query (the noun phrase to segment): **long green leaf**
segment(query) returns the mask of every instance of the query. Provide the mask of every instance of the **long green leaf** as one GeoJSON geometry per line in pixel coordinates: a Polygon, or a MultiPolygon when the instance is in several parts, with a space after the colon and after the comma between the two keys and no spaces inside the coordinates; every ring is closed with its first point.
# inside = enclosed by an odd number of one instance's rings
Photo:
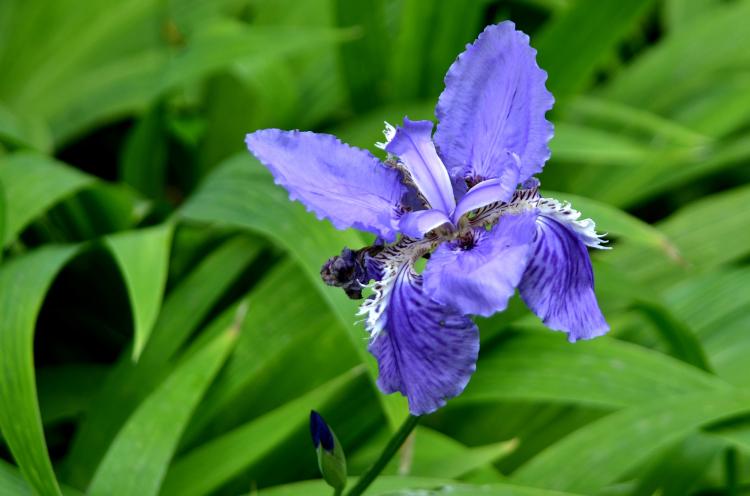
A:
{"type": "Polygon", "coordinates": [[[150,335],[159,312],[167,276],[173,225],[169,223],[155,227],[114,234],[105,239],[121,271],[125,281],[134,321],[134,335],[133,358],[137,360],[150,335]]]}
{"type": "Polygon", "coordinates": [[[640,464],[664,447],[713,422],[750,412],[750,392],[730,389],[726,391],[700,393],[657,400],[645,405],[626,409],[599,420],[575,432],[543,452],[521,468],[513,478],[516,482],[554,489],[591,493],[600,490],[640,464]],[[578,461],[574,464],[567,463],[573,459],[578,461]],[[602,449],[606,449],[606,456],[602,456],[602,449]]]}
{"type": "Polygon", "coordinates": [[[33,220],[61,200],[87,186],[93,184],[94,178],[64,164],[34,152],[20,152],[0,159],[0,182],[4,184],[6,200],[6,221],[5,234],[2,242],[3,246],[14,240],[19,233],[33,220]]]}
{"type": "Polygon", "coordinates": [[[271,449],[308,421],[307,414],[311,408],[319,408],[330,398],[362,373],[362,368],[358,367],[325,384],[317,389],[286,404],[273,411],[199,447],[178,460],[170,470],[165,480],[162,494],[166,496],[172,495],[187,496],[201,495],[210,493],[243,471],[246,467],[259,460],[271,449]],[[211,462],[221,458],[224,462],[218,466],[211,462]]]}
{"type": "Polygon", "coordinates": [[[720,391],[730,389],[729,385],[710,375],[667,356],[642,347],[606,338],[570,345],[561,335],[538,335],[514,337],[480,360],[478,370],[464,393],[455,403],[482,401],[523,400],[550,401],[609,407],[636,406],[657,397],[681,395],[703,391],[720,391]]]}
{"type": "Polygon", "coordinates": [[[243,237],[236,237],[225,242],[212,252],[168,294],[152,334],[138,362],[134,364],[129,352],[124,353],[93,401],[93,407],[80,425],[69,454],[66,474],[67,480],[82,487],[86,486],[109,444],[129,416],[170,370],[170,365],[176,354],[243,270],[257,257],[259,249],[258,243],[243,237]]]}
{"type": "Polygon", "coordinates": [[[45,295],[55,276],[76,251],[76,246],[48,246],[6,263],[0,269],[0,314],[2,318],[0,332],[0,405],[0,428],[9,447],[24,476],[36,491],[42,495],[59,495],[60,491],[47,451],[37,398],[33,357],[33,342],[36,319],[45,295]]]}
{"type": "Polygon", "coordinates": [[[89,495],[157,495],[163,479],[183,431],[194,409],[227,357],[236,339],[242,321],[237,321],[225,332],[178,367],[133,414],[115,439],[101,463],[88,489],[89,495]]]}

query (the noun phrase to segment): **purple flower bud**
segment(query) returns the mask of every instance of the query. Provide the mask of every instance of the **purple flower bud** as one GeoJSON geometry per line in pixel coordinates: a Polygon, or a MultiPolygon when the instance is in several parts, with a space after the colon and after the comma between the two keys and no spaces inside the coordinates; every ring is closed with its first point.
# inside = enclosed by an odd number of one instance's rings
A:
{"type": "Polygon", "coordinates": [[[310,415],[310,430],[314,446],[316,449],[321,445],[325,451],[332,452],[334,448],[334,439],[330,429],[322,417],[318,412],[311,410],[310,415]]]}

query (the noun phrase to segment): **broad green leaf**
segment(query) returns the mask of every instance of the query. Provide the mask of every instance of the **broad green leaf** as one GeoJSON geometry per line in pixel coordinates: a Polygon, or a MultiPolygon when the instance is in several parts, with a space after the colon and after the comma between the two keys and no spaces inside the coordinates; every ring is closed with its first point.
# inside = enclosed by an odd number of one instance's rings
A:
{"type": "MultiPolygon", "coordinates": [[[[468,447],[441,433],[423,426],[418,426],[413,436],[406,443],[412,443],[408,450],[413,452],[405,470],[401,467],[403,457],[394,457],[383,472],[384,475],[398,475],[402,470],[411,476],[428,477],[437,477],[457,479],[476,470],[489,467],[496,481],[502,480],[502,476],[490,464],[507,455],[516,448],[517,442],[512,440],[476,447],[468,447]]],[[[347,459],[347,464],[350,473],[363,473],[377,458],[388,441],[390,433],[384,430],[363,448],[354,453],[354,456],[347,459]]]]}
{"type": "Polygon", "coordinates": [[[30,222],[61,200],[94,183],[94,178],[64,164],[39,154],[31,152],[19,152],[0,159],[0,181],[4,185],[6,206],[6,221],[5,234],[2,244],[4,246],[13,241],[30,222]]]}
{"type": "MultiPolygon", "coordinates": [[[[364,331],[359,327],[352,325],[357,303],[347,298],[343,292],[324,286],[319,277],[320,266],[330,257],[339,253],[344,246],[353,248],[365,246],[364,238],[354,230],[336,231],[329,222],[319,222],[299,204],[291,202],[283,189],[273,185],[272,177],[259,162],[247,154],[242,154],[227,161],[208,178],[201,187],[182,208],[180,214],[183,219],[208,223],[217,223],[245,228],[266,235],[289,251],[321,293],[347,332],[362,362],[367,364],[373,383],[377,374],[376,364],[365,348],[366,344],[364,331]]],[[[406,413],[405,400],[394,395],[380,397],[392,426],[396,428],[406,413]]]]}
{"type": "Polygon", "coordinates": [[[165,496],[173,495],[186,496],[207,494],[214,491],[260,459],[271,449],[297,429],[308,422],[308,413],[311,408],[320,408],[326,401],[361,374],[364,369],[357,367],[316,389],[258,418],[200,446],[177,460],[167,474],[161,494],[165,496]],[[224,461],[219,465],[213,463],[217,458],[224,461]]]}
{"type": "MultiPolygon", "coordinates": [[[[188,338],[206,318],[231,285],[236,282],[237,278],[258,255],[259,249],[258,243],[243,237],[235,237],[225,242],[208,255],[176,286],[167,295],[151,336],[138,362],[133,362],[129,350],[125,351],[92,403],[93,407],[79,426],[68,457],[66,479],[82,487],[88,484],[93,473],[111,441],[132,412],[169,372],[172,360],[188,338]]],[[[223,331],[231,320],[231,315],[218,331],[223,331]]]]}
{"type": "Polygon", "coordinates": [[[266,411],[317,386],[358,364],[358,358],[335,316],[325,306],[325,302],[295,262],[286,259],[269,271],[247,297],[252,310],[245,320],[246,331],[241,334],[224,370],[196,413],[185,437],[191,439],[209,425],[215,431],[221,429],[223,425],[241,421],[256,411],[266,411]],[[272,391],[265,390],[262,385],[277,374],[284,374],[284,383],[271,379],[272,391]],[[311,314],[310,308],[320,309],[311,314]]]}
{"type": "Polygon", "coordinates": [[[600,490],[643,462],[659,450],[701,428],[714,422],[750,412],[750,395],[745,391],[730,389],[724,391],[704,392],[663,399],[657,399],[647,404],[630,408],[614,413],[578,430],[544,451],[522,467],[513,477],[513,481],[559,490],[579,491],[588,494],[600,490]],[[577,464],[566,463],[575,458],[577,464]],[[606,449],[606,456],[602,456],[602,449],[606,449]]]}
{"type": "MultiPolygon", "coordinates": [[[[0,460],[0,494],[11,496],[34,496],[34,492],[27,482],[23,477],[18,469],[3,460],[0,460]]],[[[62,485],[62,496],[83,496],[82,492],[62,485]]]]}
{"type": "Polygon", "coordinates": [[[134,323],[134,336],[133,359],[137,360],[150,335],[158,315],[166,282],[173,225],[169,223],[160,226],[115,234],[107,238],[106,242],[120,269],[126,284],[134,323]]]}
{"type": "Polygon", "coordinates": [[[108,368],[100,365],[89,365],[71,364],[62,366],[41,368],[37,370],[38,397],[43,423],[46,425],[73,418],[82,414],[89,408],[92,399],[96,394],[104,380],[108,368]]]}
{"type": "MultiPolygon", "coordinates": [[[[696,152],[694,147],[672,145],[655,147],[648,142],[631,137],[625,136],[621,133],[579,124],[564,122],[555,122],[555,136],[550,144],[553,160],[579,164],[600,165],[608,170],[614,166],[633,167],[639,166],[647,162],[666,163],[674,163],[694,156],[696,152]]],[[[632,174],[632,170],[628,169],[622,172],[632,174]]]]}
{"type": "Polygon", "coordinates": [[[663,285],[673,277],[694,271],[701,272],[742,257],[750,253],[750,186],[741,186],[728,191],[706,197],[684,207],[657,226],[677,247],[685,262],[681,270],[670,263],[665,263],[664,257],[656,256],[645,256],[640,248],[622,246],[608,254],[608,261],[629,272],[634,278],[663,285]]]}
{"type": "Polygon", "coordinates": [[[559,98],[571,94],[584,87],[612,54],[623,40],[635,27],[647,10],[654,2],[650,0],[637,0],[626,2],[575,2],[567,9],[558,11],[552,18],[532,40],[532,45],[537,48],[540,67],[547,71],[549,76],[547,86],[554,95],[559,98]]]}
{"type": "Polygon", "coordinates": [[[582,218],[592,218],[596,223],[598,232],[607,233],[624,239],[632,243],[645,245],[659,249],[675,260],[679,260],[679,253],[676,248],[665,235],[656,228],[645,222],[617,208],[602,202],[584,197],[567,193],[545,191],[541,193],[546,197],[552,198],[562,201],[570,202],[574,208],[582,213],[582,218]]]}
{"type": "Polygon", "coordinates": [[[705,18],[706,15],[710,15],[716,8],[721,6],[723,0],[668,0],[664,2],[663,11],[663,15],[664,21],[670,32],[677,32],[684,29],[689,29],[692,24],[705,18]]]}
{"type": "Polygon", "coordinates": [[[179,365],[159,387],[135,411],[113,442],[103,459],[88,489],[89,495],[157,495],[160,487],[183,431],[194,409],[227,357],[236,339],[242,321],[237,321],[225,332],[201,350],[179,365]]]}
{"type": "Polygon", "coordinates": [[[527,400],[572,403],[612,408],[639,405],[654,398],[683,395],[688,393],[731,390],[730,386],[717,378],[660,353],[638,346],[607,338],[570,344],[560,335],[517,335],[481,358],[478,369],[463,395],[455,403],[496,401],[503,400],[527,400]]]}
{"type": "Polygon", "coordinates": [[[572,123],[583,122],[590,126],[604,127],[611,131],[626,132],[634,137],[641,137],[653,143],[672,143],[676,145],[695,146],[704,144],[710,140],[707,135],[701,134],[679,122],[669,119],[635,106],[623,104],[619,102],[585,95],[580,95],[565,105],[565,118],[572,123]]]}
{"type": "Polygon", "coordinates": [[[48,131],[43,123],[36,119],[23,119],[14,114],[0,102],[0,143],[5,143],[13,147],[26,147],[38,150],[42,152],[48,152],[51,146],[51,142],[48,131]]]}
{"type": "Polygon", "coordinates": [[[701,80],[721,79],[723,71],[732,66],[738,67],[750,61],[750,52],[746,49],[750,42],[750,33],[745,27],[745,21],[750,15],[750,2],[724,3],[703,16],[700,22],[692,23],[692,29],[681,30],[666,38],[639,57],[615,78],[611,82],[604,91],[604,96],[658,112],[670,109],[687,92],[692,91],[701,80]]]}
{"type": "MultiPolygon", "coordinates": [[[[573,493],[554,491],[525,486],[509,484],[491,484],[479,486],[469,485],[443,478],[429,478],[400,476],[382,476],[377,479],[367,491],[367,495],[378,496],[392,496],[404,494],[454,495],[467,496],[577,496],[573,493]]],[[[322,481],[304,481],[282,486],[269,488],[258,492],[259,496],[296,496],[302,494],[309,496],[330,496],[332,490],[322,481]]],[[[349,487],[356,481],[353,479],[349,483],[349,487]]]]}
{"type": "Polygon", "coordinates": [[[165,128],[165,116],[166,110],[163,104],[157,103],[148,110],[129,134],[120,158],[119,173],[121,180],[150,198],[160,198],[164,192],[164,183],[166,179],[167,142],[165,128]]]}
{"type": "Polygon", "coordinates": [[[4,438],[23,475],[36,491],[43,495],[59,495],[60,491],[47,450],[37,398],[33,354],[33,347],[35,323],[45,295],[56,275],[63,266],[76,252],[76,246],[48,246],[3,264],[0,268],[0,313],[2,317],[0,333],[0,405],[0,426],[4,438]]]}

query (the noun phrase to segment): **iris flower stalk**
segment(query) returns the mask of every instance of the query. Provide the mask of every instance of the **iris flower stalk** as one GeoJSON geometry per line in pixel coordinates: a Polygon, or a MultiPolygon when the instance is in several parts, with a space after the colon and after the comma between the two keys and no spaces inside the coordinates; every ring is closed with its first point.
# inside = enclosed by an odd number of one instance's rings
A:
{"type": "Polygon", "coordinates": [[[333,135],[273,129],[259,130],[246,136],[248,149],[272,172],[276,183],[287,189],[291,200],[298,200],[321,219],[328,219],[338,229],[356,228],[377,235],[374,245],[355,250],[345,249],[326,263],[321,272],[325,283],[343,288],[351,298],[362,298],[364,288],[371,290],[359,309],[370,337],[368,348],[380,366],[377,384],[386,395],[397,391],[407,397],[411,415],[429,414],[463,391],[476,368],[479,349],[479,332],[470,315],[489,316],[505,309],[516,288],[524,302],[549,328],[566,333],[570,342],[601,336],[609,329],[596,301],[592,268],[587,247],[602,249],[604,242],[590,219],[580,220],[580,214],[568,204],[540,196],[537,176],[550,156],[548,144],[553,135],[553,126],[545,117],[555,101],[545,86],[547,75],[538,65],[528,37],[508,21],[487,27],[450,66],[436,109],[437,127],[433,135],[433,122],[404,119],[401,126],[386,125],[385,142],[377,144],[388,155],[383,162],[367,151],[344,144],[333,135]],[[420,258],[428,259],[421,274],[414,267],[420,258]]]}

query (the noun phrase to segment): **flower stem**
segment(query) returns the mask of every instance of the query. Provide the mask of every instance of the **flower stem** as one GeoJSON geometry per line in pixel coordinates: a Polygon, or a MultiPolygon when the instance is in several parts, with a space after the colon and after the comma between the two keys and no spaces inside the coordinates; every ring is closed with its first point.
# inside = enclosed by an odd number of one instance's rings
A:
{"type": "Polygon", "coordinates": [[[345,496],[360,496],[365,491],[381,472],[399,449],[416,426],[420,420],[419,416],[409,415],[398,430],[392,437],[375,463],[359,479],[355,485],[345,496]]]}

